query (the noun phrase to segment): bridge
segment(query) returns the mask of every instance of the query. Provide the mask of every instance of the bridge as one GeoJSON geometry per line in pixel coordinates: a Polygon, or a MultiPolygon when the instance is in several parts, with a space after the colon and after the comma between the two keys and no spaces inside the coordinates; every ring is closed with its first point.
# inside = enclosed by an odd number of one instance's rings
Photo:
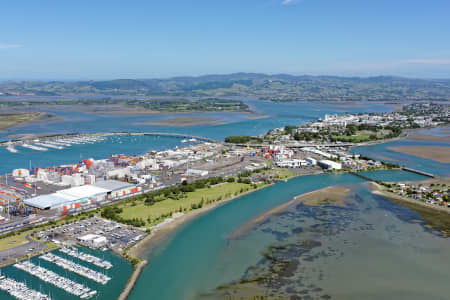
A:
{"type": "Polygon", "coordinates": [[[117,132],[115,133],[108,133],[108,135],[124,135],[145,136],[164,136],[181,138],[186,139],[195,139],[199,141],[201,141],[213,143],[222,143],[224,142],[218,140],[206,137],[187,134],[177,133],[156,132],[117,132]]]}

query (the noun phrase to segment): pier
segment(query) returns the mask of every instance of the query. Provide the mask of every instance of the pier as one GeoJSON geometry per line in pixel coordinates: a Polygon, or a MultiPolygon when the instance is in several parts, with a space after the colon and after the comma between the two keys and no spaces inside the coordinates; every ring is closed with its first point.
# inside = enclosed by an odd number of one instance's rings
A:
{"type": "Polygon", "coordinates": [[[12,296],[20,300],[31,300],[29,299],[38,300],[52,300],[49,296],[29,288],[24,283],[15,281],[15,280],[8,278],[4,276],[0,276],[0,289],[6,292],[12,296]]]}
{"type": "Polygon", "coordinates": [[[150,136],[164,136],[181,138],[186,139],[195,139],[199,141],[201,141],[213,143],[222,143],[224,142],[218,140],[206,137],[193,135],[177,133],[173,133],[155,132],[131,133],[133,132],[124,132],[120,133],[113,133],[108,135],[121,134],[137,135],[150,136]]]}
{"type": "Polygon", "coordinates": [[[97,257],[81,252],[74,248],[69,248],[63,247],[58,250],[68,255],[79,259],[86,262],[91,263],[97,266],[102,268],[109,269],[113,266],[112,265],[109,261],[103,260],[97,257]]]}
{"type": "Polygon", "coordinates": [[[97,291],[91,289],[82,284],[77,283],[71,280],[59,275],[54,272],[34,264],[29,261],[25,261],[23,262],[14,264],[14,267],[30,274],[63,290],[69,293],[79,297],[83,299],[89,298],[95,295],[97,291]]]}
{"type": "Polygon", "coordinates": [[[58,266],[73,272],[81,276],[85,277],[103,285],[107,283],[111,278],[104,274],[100,273],[78,264],[63,258],[55,255],[51,253],[47,253],[39,257],[44,260],[54,264],[58,266]]]}

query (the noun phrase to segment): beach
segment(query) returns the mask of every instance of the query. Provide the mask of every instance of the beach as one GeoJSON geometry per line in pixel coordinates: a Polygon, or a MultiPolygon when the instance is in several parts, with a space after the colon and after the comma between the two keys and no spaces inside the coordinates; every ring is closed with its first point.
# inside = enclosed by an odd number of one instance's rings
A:
{"type": "Polygon", "coordinates": [[[273,185],[274,184],[267,184],[256,189],[250,190],[241,194],[216,202],[214,202],[199,209],[197,209],[173,219],[173,221],[153,229],[149,235],[130,249],[129,254],[132,257],[143,259],[147,253],[148,253],[162,242],[171,236],[172,233],[174,232],[187,222],[192,220],[199,216],[224,204],[237,198],[239,198],[251,193],[255,192],[273,185]]]}
{"type": "Polygon", "coordinates": [[[416,156],[427,159],[431,159],[439,162],[446,163],[450,163],[450,150],[448,147],[426,146],[401,146],[397,147],[388,147],[389,150],[391,150],[402,153],[416,156]]]}

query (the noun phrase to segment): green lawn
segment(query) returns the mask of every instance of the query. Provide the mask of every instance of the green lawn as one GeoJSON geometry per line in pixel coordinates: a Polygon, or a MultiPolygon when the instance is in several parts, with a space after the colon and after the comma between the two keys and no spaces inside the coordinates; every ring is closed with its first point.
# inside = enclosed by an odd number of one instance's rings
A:
{"type": "Polygon", "coordinates": [[[210,188],[199,189],[193,192],[186,193],[186,197],[178,200],[166,199],[149,206],[143,203],[139,203],[134,206],[130,206],[127,203],[127,207],[119,206],[123,208],[123,212],[119,215],[126,219],[141,218],[149,225],[154,224],[155,219],[164,214],[179,212],[180,206],[183,211],[191,211],[191,204],[199,204],[203,198],[205,206],[208,201],[214,201],[221,197],[224,199],[235,195],[235,193],[240,193],[241,189],[244,191],[252,189],[254,188],[250,185],[236,182],[234,183],[224,183],[213,186],[210,188]],[[148,224],[147,220],[148,216],[152,219],[151,224],[148,224]]]}
{"type": "Polygon", "coordinates": [[[271,174],[272,178],[279,179],[286,179],[295,176],[296,174],[295,172],[286,168],[275,168],[274,170],[270,170],[264,171],[264,174],[270,176],[271,174]]]}
{"type": "Polygon", "coordinates": [[[30,232],[24,232],[17,235],[12,236],[1,239],[0,240],[0,251],[1,251],[15,247],[26,243],[27,242],[28,242],[25,237],[30,232]]]}

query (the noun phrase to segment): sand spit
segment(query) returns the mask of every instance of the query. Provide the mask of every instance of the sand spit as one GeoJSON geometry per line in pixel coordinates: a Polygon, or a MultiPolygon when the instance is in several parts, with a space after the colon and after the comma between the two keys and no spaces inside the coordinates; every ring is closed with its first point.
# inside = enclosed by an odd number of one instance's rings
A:
{"type": "Polygon", "coordinates": [[[410,140],[429,141],[450,141],[450,136],[437,136],[425,134],[415,134],[417,135],[412,135],[407,138],[410,140]]]}
{"type": "Polygon", "coordinates": [[[144,124],[147,125],[170,126],[182,127],[186,126],[205,125],[213,125],[217,124],[220,119],[219,118],[197,117],[173,117],[166,120],[155,121],[146,123],[144,124]]]}
{"type": "Polygon", "coordinates": [[[450,147],[424,146],[401,146],[399,147],[388,147],[388,149],[398,152],[416,156],[427,159],[429,159],[444,163],[450,163],[450,147]]]}

